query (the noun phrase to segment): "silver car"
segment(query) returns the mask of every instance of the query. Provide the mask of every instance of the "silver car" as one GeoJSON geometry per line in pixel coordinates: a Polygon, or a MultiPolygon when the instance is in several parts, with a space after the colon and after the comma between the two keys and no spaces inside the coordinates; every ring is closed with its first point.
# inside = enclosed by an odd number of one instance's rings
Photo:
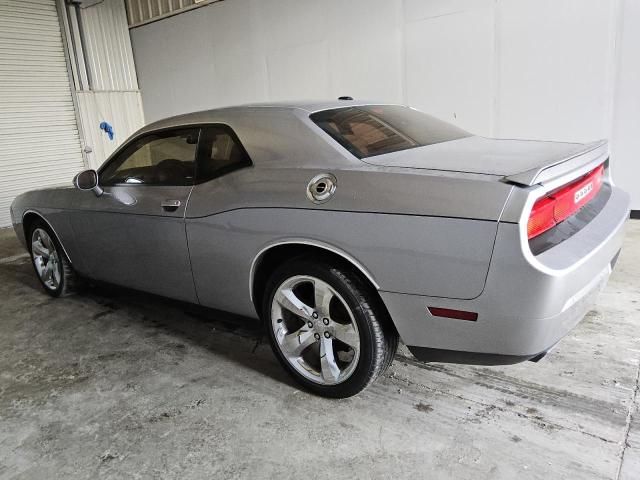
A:
{"type": "Polygon", "coordinates": [[[156,122],[135,133],[96,171],[83,171],[74,178],[75,188],[46,189],[21,194],[10,207],[15,231],[30,252],[36,272],[45,290],[54,297],[69,293],[84,279],[104,281],[263,320],[276,357],[301,385],[326,397],[348,397],[367,387],[391,364],[400,338],[415,356],[422,361],[485,364],[506,364],[539,359],[580,321],[606,282],[620,250],[630,197],[612,184],[608,148],[605,141],[588,144],[491,139],[475,136],[404,105],[341,102],[253,105],[198,112],[156,122]]]}

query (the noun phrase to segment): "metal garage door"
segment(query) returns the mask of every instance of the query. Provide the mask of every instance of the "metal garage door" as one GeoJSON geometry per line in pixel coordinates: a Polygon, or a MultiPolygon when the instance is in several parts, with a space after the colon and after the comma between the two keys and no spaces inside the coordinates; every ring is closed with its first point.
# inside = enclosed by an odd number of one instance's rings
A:
{"type": "Polygon", "coordinates": [[[83,163],[76,120],[55,0],[0,0],[0,227],[11,225],[9,206],[16,195],[30,189],[58,185],[69,185],[75,173],[83,168],[83,163]]]}

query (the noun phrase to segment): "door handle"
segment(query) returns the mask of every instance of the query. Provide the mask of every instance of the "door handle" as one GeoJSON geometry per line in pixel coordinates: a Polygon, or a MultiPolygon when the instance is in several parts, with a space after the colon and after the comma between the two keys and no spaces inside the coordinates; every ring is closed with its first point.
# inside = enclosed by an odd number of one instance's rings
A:
{"type": "Polygon", "coordinates": [[[166,211],[174,211],[178,209],[182,203],[178,200],[166,200],[161,202],[161,207],[166,211]]]}

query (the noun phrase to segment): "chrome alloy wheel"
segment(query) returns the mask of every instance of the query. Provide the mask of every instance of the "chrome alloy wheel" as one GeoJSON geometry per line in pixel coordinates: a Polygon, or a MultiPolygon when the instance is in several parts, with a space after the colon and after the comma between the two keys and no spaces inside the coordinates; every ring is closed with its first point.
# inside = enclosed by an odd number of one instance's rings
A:
{"type": "Polygon", "coordinates": [[[62,276],[62,267],[59,256],[53,241],[49,235],[44,229],[37,228],[33,231],[32,238],[31,249],[34,265],[41,280],[45,287],[51,290],[57,290],[60,284],[62,276]]]}
{"type": "Polygon", "coordinates": [[[297,275],[286,280],[276,290],[271,306],[271,323],[278,348],[291,366],[298,372],[309,380],[322,385],[334,385],[344,382],[352,375],[358,363],[360,352],[360,338],[358,328],[353,315],[344,299],[327,282],[311,276],[297,275]]]}

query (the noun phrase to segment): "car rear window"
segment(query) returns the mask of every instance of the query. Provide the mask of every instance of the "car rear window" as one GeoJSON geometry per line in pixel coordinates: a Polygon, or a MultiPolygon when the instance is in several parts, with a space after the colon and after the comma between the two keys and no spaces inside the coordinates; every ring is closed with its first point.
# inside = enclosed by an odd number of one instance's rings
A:
{"type": "Polygon", "coordinates": [[[346,107],[320,111],[310,115],[311,120],[356,157],[363,158],[444,142],[471,136],[468,132],[416,110],[407,107],[395,105],[365,105],[367,106],[346,107]]]}

